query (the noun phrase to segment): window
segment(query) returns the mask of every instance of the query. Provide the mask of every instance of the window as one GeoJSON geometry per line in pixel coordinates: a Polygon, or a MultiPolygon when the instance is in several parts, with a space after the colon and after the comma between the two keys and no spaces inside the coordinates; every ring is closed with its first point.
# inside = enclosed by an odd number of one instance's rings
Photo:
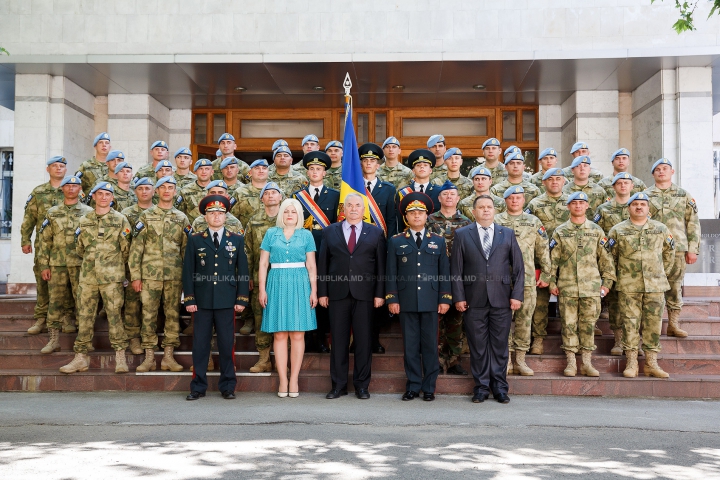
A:
{"type": "Polygon", "coordinates": [[[502,116],[502,124],[503,128],[502,133],[502,141],[516,141],[517,137],[516,132],[517,112],[513,110],[514,111],[503,111],[502,116]]]}
{"type": "Polygon", "coordinates": [[[522,110],[522,141],[536,141],[536,110],[522,110]]]}
{"type": "Polygon", "coordinates": [[[13,165],[13,150],[0,151],[0,238],[11,238],[12,222],[13,165]]]}
{"type": "Polygon", "coordinates": [[[381,146],[383,141],[388,137],[387,132],[387,115],[384,113],[375,113],[375,132],[374,141],[381,146]]]}
{"type": "Polygon", "coordinates": [[[308,120],[304,119],[290,120],[241,120],[241,138],[271,138],[275,139],[282,138],[302,138],[311,133],[316,134],[319,138],[323,138],[324,126],[324,122],[322,119],[318,120],[308,120]]]}
{"type": "Polygon", "coordinates": [[[429,137],[435,134],[442,134],[446,136],[466,137],[471,136],[487,136],[487,118],[483,117],[473,118],[465,117],[467,118],[403,118],[402,123],[402,137],[429,137]]]}
{"type": "Polygon", "coordinates": [[[226,116],[223,114],[213,114],[213,134],[212,143],[217,142],[220,137],[223,133],[227,132],[226,127],[226,116]]]}
{"type": "Polygon", "coordinates": [[[207,114],[196,114],[194,117],[194,134],[193,136],[195,144],[203,144],[207,143],[207,114]]]}
{"type": "Polygon", "coordinates": [[[358,146],[362,145],[368,142],[369,134],[369,122],[370,122],[368,113],[357,113],[357,142],[358,146]]]}

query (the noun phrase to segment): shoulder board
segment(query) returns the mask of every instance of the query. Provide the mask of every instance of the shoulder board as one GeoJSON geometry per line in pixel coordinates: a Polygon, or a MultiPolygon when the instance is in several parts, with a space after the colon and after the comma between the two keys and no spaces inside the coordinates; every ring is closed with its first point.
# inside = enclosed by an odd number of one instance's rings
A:
{"type": "Polygon", "coordinates": [[[192,235],[195,236],[203,236],[203,233],[205,232],[200,231],[198,232],[193,232],[192,235]]]}
{"type": "Polygon", "coordinates": [[[440,235],[434,232],[428,232],[427,237],[428,235],[428,239],[430,237],[445,238],[440,235]]]}
{"type": "Polygon", "coordinates": [[[393,236],[393,238],[396,238],[404,236],[405,234],[406,233],[403,232],[399,233],[393,236]]]}

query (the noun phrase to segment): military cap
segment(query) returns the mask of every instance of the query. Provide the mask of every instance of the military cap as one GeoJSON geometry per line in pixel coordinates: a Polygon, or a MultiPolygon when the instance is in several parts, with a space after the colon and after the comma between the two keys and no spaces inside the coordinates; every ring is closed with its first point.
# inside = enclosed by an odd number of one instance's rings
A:
{"type": "Polygon", "coordinates": [[[123,168],[128,168],[132,170],[132,165],[127,162],[123,161],[123,162],[118,163],[115,168],[114,171],[115,174],[119,173],[123,168]]]}
{"type": "Polygon", "coordinates": [[[557,158],[557,153],[555,149],[553,148],[545,148],[539,155],[538,160],[540,160],[546,156],[556,156],[557,158]]]}
{"type": "Polygon", "coordinates": [[[225,140],[230,140],[234,142],[235,140],[234,136],[228,133],[224,133],[219,137],[218,142],[219,143],[225,140]]]}
{"type": "Polygon", "coordinates": [[[156,174],[161,168],[173,168],[171,163],[167,160],[163,160],[159,162],[158,163],[154,170],[156,174]]]}
{"type": "Polygon", "coordinates": [[[398,139],[396,137],[392,136],[390,136],[383,142],[382,147],[384,150],[384,147],[390,144],[393,144],[398,146],[399,147],[400,147],[400,143],[398,139]]]}
{"type": "Polygon", "coordinates": [[[580,149],[589,149],[588,145],[584,142],[576,142],[572,147],[570,151],[571,154],[575,152],[580,149]]]}
{"type": "Polygon", "coordinates": [[[620,148],[612,154],[611,159],[611,164],[617,156],[622,155],[630,156],[630,151],[625,148],[620,148]]]}
{"type": "Polygon", "coordinates": [[[458,190],[456,185],[449,180],[449,179],[444,182],[440,188],[439,193],[442,193],[443,191],[450,190],[458,190]]]}
{"type": "Polygon", "coordinates": [[[193,172],[197,171],[200,167],[202,167],[207,166],[212,167],[212,163],[210,160],[206,159],[199,159],[194,165],[193,172]]]}
{"type": "Polygon", "coordinates": [[[160,186],[166,183],[170,183],[174,185],[178,184],[173,176],[165,176],[167,177],[163,177],[156,182],[154,187],[157,189],[160,186]]]}
{"type": "Polygon", "coordinates": [[[446,160],[452,156],[453,155],[462,155],[462,153],[460,149],[456,147],[455,147],[448,149],[443,156],[444,160],[446,160]]]}
{"type": "Polygon", "coordinates": [[[512,186],[505,190],[504,195],[503,193],[503,198],[506,199],[511,195],[514,194],[524,194],[524,189],[522,186],[518,185],[516,186],[512,186]]]}
{"type": "Polygon", "coordinates": [[[304,146],[307,142],[312,141],[318,143],[319,143],[319,141],[317,136],[313,134],[309,134],[304,137],[302,141],[301,146],[304,146]]]}
{"type": "Polygon", "coordinates": [[[506,157],[511,154],[515,153],[519,153],[521,154],[522,152],[520,148],[514,145],[509,146],[511,147],[506,148],[503,154],[506,157]]]}
{"type": "Polygon", "coordinates": [[[106,161],[109,161],[117,159],[124,160],[125,156],[123,152],[119,150],[114,150],[109,152],[106,158],[106,161]]]}
{"type": "Polygon", "coordinates": [[[185,155],[192,156],[192,153],[190,149],[186,147],[182,147],[176,151],[173,158],[175,158],[179,156],[180,155],[185,155]]]}
{"type": "Polygon", "coordinates": [[[407,160],[407,164],[412,168],[419,163],[429,163],[433,168],[436,162],[435,155],[430,151],[426,149],[419,149],[413,151],[409,156],[407,160]]]}
{"type": "Polygon", "coordinates": [[[263,158],[259,159],[258,159],[252,162],[250,166],[251,169],[258,166],[263,166],[268,167],[269,165],[266,159],[261,159],[263,158]]]}
{"type": "Polygon", "coordinates": [[[517,160],[524,162],[524,158],[522,154],[520,153],[510,153],[509,155],[505,157],[504,164],[507,165],[510,161],[517,160]]]}
{"type": "Polygon", "coordinates": [[[627,203],[628,206],[632,204],[633,201],[639,200],[649,202],[649,198],[647,194],[643,192],[640,192],[636,193],[630,197],[627,203]]]}
{"type": "Polygon", "coordinates": [[[321,151],[313,151],[304,155],[302,161],[303,167],[307,168],[311,165],[321,165],[326,169],[330,168],[332,162],[329,156],[325,153],[321,151]]]}
{"type": "Polygon", "coordinates": [[[149,178],[150,177],[141,177],[143,178],[138,178],[136,181],[131,183],[131,187],[134,188],[144,185],[150,186],[154,188],[154,185],[149,178]]]}
{"type": "Polygon", "coordinates": [[[215,211],[227,212],[230,208],[230,203],[229,199],[222,195],[208,195],[201,200],[198,208],[201,215],[205,215],[206,212],[215,211]]]}
{"type": "Polygon", "coordinates": [[[400,209],[404,217],[409,211],[415,210],[419,210],[427,212],[431,212],[433,209],[433,201],[427,194],[420,192],[411,192],[403,197],[400,203],[400,209]]]}
{"type": "Polygon", "coordinates": [[[427,142],[427,148],[430,148],[434,146],[438,143],[443,143],[445,142],[445,138],[443,135],[439,134],[435,134],[435,135],[430,136],[427,142]]]}
{"type": "Polygon", "coordinates": [[[492,174],[490,170],[482,166],[476,166],[470,173],[470,177],[471,179],[475,177],[475,176],[482,175],[492,178],[492,174]]]}
{"type": "Polygon", "coordinates": [[[224,180],[215,180],[208,183],[208,184],[205,188],[206,191],[208,191],[212,188],[217,187],[223,188],[226,190],[230,189],[229,188],[227,184],[224,180]]]}
{"type": "Polygon", "coordinates": [[[102,132],[95,137],[94,141],[93,146],[96,146],[99,141],[104,140],[110,141],[110,137],[108,133],[106,132],[102,132]]]}
{"type": "Polygon", "coordinates": [[[156,141],[151,145],[150,150],[155,149],[153,148],[159,147],[169,150],[167,143],[161,140],[157,140],[159,141],[156,141]]]}
{"type": "Polygon", "coordinates": [[[81,182],[80,177],[74,176],[68,176],[64,177],[60,184],[60,188],[68,184],[73,185],[81,185],[81,182]]]}
{"type": "Polygon", "coordinates": [[[542,178],[543,181],[553,176],[558,176],[565,177],[565,175],[562,169],[560,168],[550,168],[544,174],[542,178]]]}
{"type": "Polygon", "coordinates": [[[494,138],[490,138],[483,143],[481,148],[483,149],[487,147],[488,146],[500,146],[500,143],[498,139],[493,137],[494,138]]]}
{"type": "Polygon", "coordinates": [[[326,151],[330,148],[335,147],[333,148],[338,148],[343,149],[343,146],[341,142],[336,140],[331,140],[325,147],[324,151],[326,151]]]}
{"type": "Polygon", "coordinates": [[[613,181],[612,179],[611,185],[615,185],[615,184],[618,180],[625,179],[632,181],[633,179],[632,175],[626,172],[621,172],[614,176],[613,181]]]}
{"type": "Polygon", "coordinates": [[[584,156],[579,156],[574,159],[571,165],[571,169],[575,168],[579,165],[583,163],[590,165],[592,163],[590,158],[591,157],[587,156],[582,155],[584,156]]]}
{"type": "Polygon", "coordinates": [[[92,196],[96,191],[101,190],[105,190],[109,192],[114,194],[114,190],[112,184],[108,182],[102,181],[98,183],[97,183],[91,191],[89,195],[92,196]]]}
{"type": "Polygon", "coordinates": [[[273,153],[273,162],[277,154],[282,152],[286,153],[291,156],[292,156],[292,153],[288,146],[279,146],[273,153]]]}
{"type": "Polygon", "coordinates": [[[220,167],[221,170],[232,164],[239,165],[238,159],[236,157],[232,156],[233,157],[228,157],[222,160],[220,167]]]}
{"type": "Polygon", "coordinates": [[[53,156],[48,160],[46,161],[46,165],[51,165],[55,163],[60,163],[67,164],[67,160],[62,156],[53,156]]]}
{"type": "Polygon", "coordinates": [[[216,152],[216,157],[219,158],[222,156],[222,152],[219,148],[216,152]]]}
{"type": "Polygon", "coordinates": [[[375,158],[379,160],[383,158],[384,154],[382,148],[377,145],[373,143],[366,143],[359,147],[358,151],[360,159],[367,158],[375,158]]]}
{"type": "Polygon", "coordinates": [[[588,197],[586,193],[581,191],[577,191],[577,192],[572,193],[568,198],[566,205],[572,202],[573,201],[584,201],[589,203],[588,197]]]}
{"type": "Polygon", "coordinates": [[[264,194],[267,190],[275,190],[282,194],[283,193],[281,189],[277,183],[275,182],[269,182],[261,189],[259,197],[262,199],[262,198],[264,194]]]}
{"type": "Polygon", "coordinates": [[[661,158],[654,163],[651,169],[651,174],[655,172],[653,171],[660,165],[665,165],[663,164],[669,165],[672,169],[672,163],[666,158],[661,158]]]}
{"type": "Polygon", "coordinates": [[[283,139],[277,139],[273,144],[271,150],[274,151],[279,147],[282,146],[289,146],[287,141],[283,139]]]}

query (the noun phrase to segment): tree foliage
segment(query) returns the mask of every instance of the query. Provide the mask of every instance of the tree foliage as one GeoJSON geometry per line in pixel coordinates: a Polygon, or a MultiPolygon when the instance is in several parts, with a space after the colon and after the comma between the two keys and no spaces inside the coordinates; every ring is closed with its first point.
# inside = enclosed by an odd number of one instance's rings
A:
{"type": "Polygon", "coordinates": [[[1,47],[0,48],[0,54],[5,53],[7,55],[9,55],[9,53],[5,48],[1,47]]]}
{"type": "MultiPolygon", "coordinates": [[[[685,1],[675,0],[675,5],[680,14],[680,18],[673,24],[672,28],[679,34],[688,31],[696,30],[693,16],[700,0],[690,1],[685,1]]],[[[720,0],[706,0],[712,2],[712,7],[708,16],[708,18],[712,17],[715,13],[720,13],[720,0]]],[[[651,0],[651,3],[655,3],[656,0],[651,0]]]]}

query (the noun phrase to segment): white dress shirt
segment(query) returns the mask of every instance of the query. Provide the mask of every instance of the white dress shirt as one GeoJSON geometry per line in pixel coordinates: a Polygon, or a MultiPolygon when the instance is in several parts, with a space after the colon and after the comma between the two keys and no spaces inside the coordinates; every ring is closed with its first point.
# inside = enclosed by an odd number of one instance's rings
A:
{"type": "MultiPolygon", "coordinates": [[[[483,226],[476,222],[477,227],[480,241],[480,242],[484,249],[485,247],[484,243],[483,245],[484,228],[483,226]]],[[[494,223],[492,223],[488,228],[487,233],[488,231],[490,244],[491,246],[494,239],[494,223]]]]}
{"type": "MultiPolygon", "coordinates": [[[[349,242],[350,236],[352,232],[350,224],[345,220],[342,224],[343,233],[347,245],[349,242]]],[[[362,229],[362,221],[355,225],[355,234],[356,246],[362,229]]]]}

